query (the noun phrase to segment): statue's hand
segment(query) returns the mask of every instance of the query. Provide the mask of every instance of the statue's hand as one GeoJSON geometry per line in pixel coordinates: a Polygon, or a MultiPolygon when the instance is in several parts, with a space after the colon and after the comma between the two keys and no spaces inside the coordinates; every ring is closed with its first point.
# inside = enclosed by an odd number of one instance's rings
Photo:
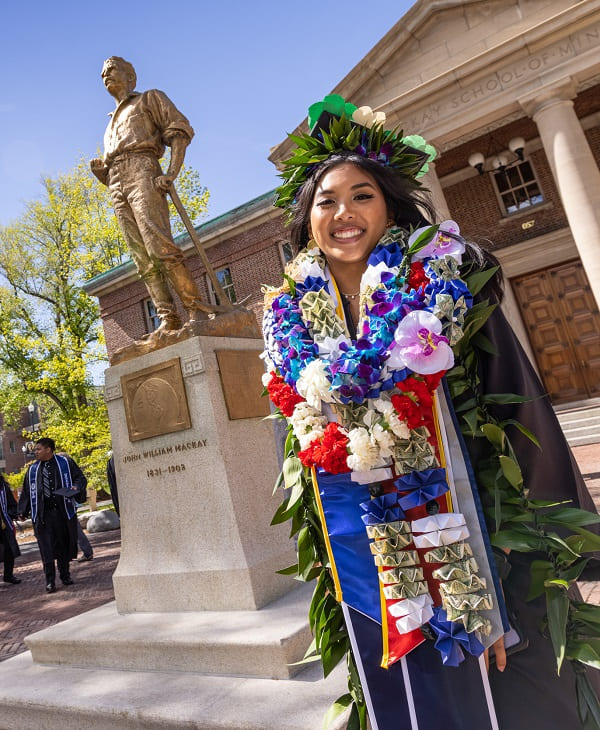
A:
{"type": "Polygon", "coordinates": [[[168,192],[175,179],[176,176],[167,174],[165,175],[161,175],[154,178],[154,184],[157,189],[164,192],[168,192]]]}
{"type": "Polygon", "coordinates": [[[108,168],[102,158],[95,158],[90,161],[90,168],[92,172],[102,184],[107,185],[108,168]]]}

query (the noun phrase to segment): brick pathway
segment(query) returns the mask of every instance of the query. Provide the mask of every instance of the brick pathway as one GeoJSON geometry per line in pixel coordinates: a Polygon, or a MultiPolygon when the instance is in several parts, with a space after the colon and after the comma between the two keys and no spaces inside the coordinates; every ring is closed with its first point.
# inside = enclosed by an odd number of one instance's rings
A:
{"type": "Polygon", "coordinates": [[[45,582],[36,542],[21,545],[22,555],[16,560],[15,575],[23,581],[20,585],[12,585],[0,582],[0,662],[28,649],[23,640],[25,636],[106,603],[114,599],[112,576],[118,561],[120,550],[120,529],[88,535],[94,551],[94,560],[79,563],[74,560],[71,564],[71,575],[76,584],[64,587],[57,575],[57,593],[45,594],[45,582]]]}

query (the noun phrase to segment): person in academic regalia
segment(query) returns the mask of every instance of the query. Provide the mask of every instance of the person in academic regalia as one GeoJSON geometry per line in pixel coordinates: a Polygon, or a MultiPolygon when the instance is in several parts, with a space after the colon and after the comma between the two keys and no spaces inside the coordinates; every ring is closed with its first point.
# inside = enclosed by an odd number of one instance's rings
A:
{"type": "Polygon", "coordinates": [[[2,475],[0,475],[0,559],[3,563],[3,582],[11,584],[18,584],[22,581],[14,576],[14,566],[15,558],[21,554],[15,535],[13,519],[17,514],[17,504],[15,499],[9,486],[2,475]]]}
{"type": "MultiPolygon", "coordinates": [[[[311,612],[325,667],[347,634],[353,724],[366,727],[365,707],[373,730],[514,730],[597,727],[593,720],[578,717],[577,700],[597,689],[597,672],[565,661],[558,676],[552,642],[542,627],[547,608],[543,597],[528,601],[531,561],[545,557],[546,543],[538,540],[539,554],[513,536],[509,551],[497,537],[492,550],[495,522],[485,510],[490,499],[486,484],[484,438],[495,423],[519,424],[537,434],[542,447],[511,433],[516,460],[522,465],[523,499],[547,500],[595,511],[543,388],[499,308],[485,323],[477,346],[464,316],[479,296],[494,299],[500,295],[500,276],[492,278],[491,256],[463,239],[454,220],[430,226],[436,215],[421,196],[417,180],[428,145],[417,136],[403,137],[383,128],[384,115],[332,95],[308,109],[310,134],[294,134],[295,149],[283,164],[276,204],[288,211],[291,245],[300,251],[286,267],[283,285],[265,289],[264,337],[266,373],[262,383],[290,427],[283,469],[291,494],[275,514],[278,522],[290,515],[299,534],[298,578],[321,571],[311,612]],[[463,415],[475,406],[460,400],[461,393],[472,392],[490,407],[474,416],[485,424],[473,427],[463,415]],[[469,271],[488,272],[485,289],[469,287],[469,271]],[[462,417],[475,435],[464,439],[459,427],[462,417]],[[531,399],[522,403],[509,394],[522,394],[531,399]]],[[[510,515],[517,498],[497,492],[498,505],[510,515]]],[[[597,517],[581,513],[577,517],[593,531],[597,517]]]]}
{"type": "Polygon", "coordinates": [[[19,515],[23,518],[31,515],[33,525],[41,556],[46,583],[46,592],[51,593],[56,592],[56,565],[63,585],[72,585],[73,581],[70,574],[70,560],[75,559],[77,555],[77,503],[85,501],[87,479],[77,464],[70,457],[55,454],[55,442],[50,438],[42,438],[36,441],[34,450],[36,461],[27,470],[18,504],[19,515]]]}

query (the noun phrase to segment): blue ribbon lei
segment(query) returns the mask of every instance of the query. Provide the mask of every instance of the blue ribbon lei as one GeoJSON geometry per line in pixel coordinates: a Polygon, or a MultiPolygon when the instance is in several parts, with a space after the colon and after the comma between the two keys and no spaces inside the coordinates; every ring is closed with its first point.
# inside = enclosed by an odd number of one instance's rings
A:
{"type": "Polygon", "coordinates": [[[435,648],[441,653],[443,665],[457,667],[465,658],[464,651],[474,656],[479,656],[484,652],[484,647],[473,632],[469,634],[460,622],[452,622],[448,620],[444,608],[437,606],[434,610],[434,617],[429,621],[429,625],[436,635],[435,648]]]}
{"type": "Polygon", "coordinates": [[[426,503],[433,499],[438,498],[450,490],[446,480],[445,471],[443,468],[426,469],[420,472],[414,471],[396,480],[395,484],[400,492],[408,491],[410,493],[400,498],[399,502],[402,509],[407,510],[426,503]]]}

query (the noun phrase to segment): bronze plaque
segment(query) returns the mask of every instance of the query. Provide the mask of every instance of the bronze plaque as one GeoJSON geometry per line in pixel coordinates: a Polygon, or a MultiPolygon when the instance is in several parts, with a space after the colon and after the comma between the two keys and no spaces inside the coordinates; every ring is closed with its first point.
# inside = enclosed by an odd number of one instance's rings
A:
{"type": "Polygon", "coordinates": [[[188,429],[192,427],[179,357],[121,377],[121,382],[127,425],[131,442],[188,429]]]}
{"type": "Polygon", "coordinates": [[[261,417],[269,415],[270,411],[268,398],[260,396],[263,390],[261,379],[264,372],[264,367],[262,361],[259,357],[261,350],[222,350],[215,352],[219,368],[225,402],[230,420],[261,417]]]}

